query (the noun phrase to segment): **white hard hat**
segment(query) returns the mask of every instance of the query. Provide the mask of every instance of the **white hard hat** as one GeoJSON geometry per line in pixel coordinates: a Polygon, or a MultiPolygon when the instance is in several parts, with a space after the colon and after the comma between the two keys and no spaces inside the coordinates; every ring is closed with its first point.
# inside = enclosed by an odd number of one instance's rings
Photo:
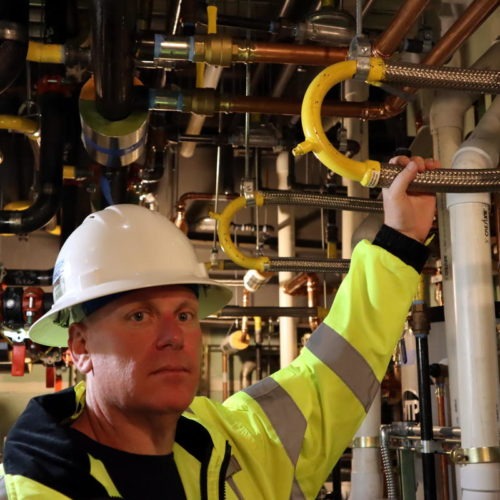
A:
{"type": "Polygon", "coordinates": [[[132,290],[156,286],[181,284],[198,285],[198,295],[201,318],[217,311],[230,301],[232,294],[230,289],[209,278],[204,265],[198,262],[194,248],[187,237],[171,222],[160,214],[136,205],[121,204],[110,206],[103,210],[89,215],[83,222],[67,239],[60,251],[53,271],[53,290],[54,304],[48,312],[32,325],[28,336],[36,343],[51,346],[67,346],[68,312],[75,306],[97,298],[132,290]]]}

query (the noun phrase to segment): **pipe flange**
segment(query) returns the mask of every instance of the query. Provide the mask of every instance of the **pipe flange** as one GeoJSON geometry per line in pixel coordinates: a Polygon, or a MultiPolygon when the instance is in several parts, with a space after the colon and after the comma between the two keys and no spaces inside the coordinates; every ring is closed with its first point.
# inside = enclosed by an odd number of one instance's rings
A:
{"type": "Polygon", "coordinates": [[[454,448],[449,455],[452,462],[458,465],[464,465],[482,463],[500,463],[500,446],[495,446],[493,447],[461,448],[454,448]]]}

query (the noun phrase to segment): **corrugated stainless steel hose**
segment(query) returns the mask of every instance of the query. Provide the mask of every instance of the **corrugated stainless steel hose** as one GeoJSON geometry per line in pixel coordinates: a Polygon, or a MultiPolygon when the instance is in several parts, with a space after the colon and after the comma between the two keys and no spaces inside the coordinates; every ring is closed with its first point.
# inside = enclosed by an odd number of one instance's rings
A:
{"type": "MultiPolygon", "coordinates": [[[[373,200],[362,198],[339,196],[308,192],[286,191],[261,191],[264,198],[264,205],[282,205],[305,206],[327,209],[340,210],[347,210],[367,212],[383,212],[382,200],[373,200]]],[[[272,272],[317,272],[336,273],[340,274],[347,273],[350,263],[350,259],[323,259],[287,257],[271,257],[265,269],[272,272]]]]}
{"type": "Polygon", "coordinates": [[[279,257],[273,258],[271,257],[268,264],[266,266],[266,271],[275,272],[299,272],[336,273],[341,274],[345,273],[349,270],[350,260],[348,259],[319,259],[311,258],[279,257]]]}
{"type": "MultiPolygon", "coordinates": [[[[476,192],[489,192],[500,191],[500,169],[439,169],[417,174],[416,178],[411,184],[409,190],[415,192],[467,193],[476,192]]],[[[377,183],[377,187],[389,187],[398,173],[401,171],[401,167],[390,164],[381,164],[380,178],[377,183]]]]}
{"type": "Polygon", "coordinates": [[[346,210],[368,212],[382,212],[383,208],[382,201],[355,197],[337,196],[332,195],[308,192],[286,191],[262,191],[265,205],[280,205],[307,206],[326,209],[339,210],[346,210]]]}
{"type": "Polygon", "coordinates": [[[385,82],[408,85],[414,88],[444,88],[448,90],[453,90],[468,91],[476,93],[500,94],[500,72],[493,70],[449,67],[432,67],[424,65],[408,64],[399,64],[387,63],[385,69],[383,80],[385,82]]]}

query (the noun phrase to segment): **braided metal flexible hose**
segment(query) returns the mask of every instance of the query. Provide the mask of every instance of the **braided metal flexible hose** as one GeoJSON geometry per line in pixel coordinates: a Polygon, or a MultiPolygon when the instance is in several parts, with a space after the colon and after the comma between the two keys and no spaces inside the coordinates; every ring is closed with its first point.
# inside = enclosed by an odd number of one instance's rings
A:
{"type": "MultiPolygon", "coordinates": [[[[429,192],[463,193],[478,192],[489,192],[500,191],[500,169],[479,169],[475,170],[453,169],[439,169],[417,174],[417,176],[410,186],[410,191],[429,192]]],[[[381,164],[380,177],[377,183],[377,187],[389,187],[398,173],[401,171],[401,167],[390,164],[381,164]]]]}

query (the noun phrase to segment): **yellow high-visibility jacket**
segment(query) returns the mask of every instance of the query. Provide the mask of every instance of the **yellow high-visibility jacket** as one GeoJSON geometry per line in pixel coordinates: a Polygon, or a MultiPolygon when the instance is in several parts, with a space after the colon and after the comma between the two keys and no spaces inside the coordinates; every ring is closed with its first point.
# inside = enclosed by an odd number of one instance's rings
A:
{"type": "MultiPolygon", "coordinates": [[[[418,271],[380,246],[363,241],[356,248],[352,257],[350,271],[342,283],[329,313],[300,354],[291,364],[252,386],[233,395],[221,404],[198,396],[179,421],[174,449],[175,462],[188,500],[245,499],[251,500],[314,499],[334,465],[349,445],[376,394],[396,344],[401,335],[407,314],[418,285],[418,271]]],[[[99,498],[123,498],[104,464],[90,455],[79,456],[77,450],[51,450],[45,461],[41,459],[46,436],[37,436],[37,431],[22,433],[20,426],[37,427],[42,434],[43,424],[21,417],[7,438],[3,468],[0,473],[0,499],[51,499],[82,498],[83,487],[78,482],[93,481],[99,498]],[[65,461],[69,463],[67,473],[71,475],[63,484],[50,475],[56,465],[59,477],[65,461]],[[34,459],[21,459],[34,453],[34,459]]],[[[60,393],[36,398],[30,405],[37,405],[45,418],[54,420],[58,433],[68,432],[64,424],[83,401],[80,392],[68,389],[60,393]]],[[[157,498],[169,498],[168,493],[158,492],[157,498]]]]}

